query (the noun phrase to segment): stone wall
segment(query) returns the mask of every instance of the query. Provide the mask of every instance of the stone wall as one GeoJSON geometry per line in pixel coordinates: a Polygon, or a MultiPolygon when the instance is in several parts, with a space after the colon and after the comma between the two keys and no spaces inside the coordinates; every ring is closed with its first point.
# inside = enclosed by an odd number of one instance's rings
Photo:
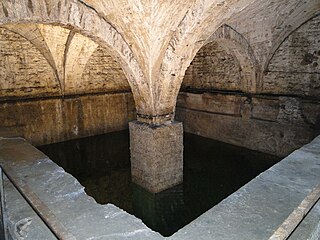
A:
{"type": "Polygon", "coordinates": [[[1,128],[8,129],[15,132],[16,135],[24,137],[34,145],[41,145],[89,136],[102,134],[110,132],[123,130],[128,128],[128,121],[134,119],[134,101],[131,93],[120,93],[116,94],[106,94],[88,95],[61,99],[61,98],[18,101],[0,103],[0,116],[1,128]]]}
{"type": "Polygon", "coordinates": [[[0,27],[0,98],[13,98],[17,96],[21,98],[28,97],[34,97],[47,95],[59,95],[59,84],[54,72],[42,54],[27,40],[19,35],[0,27]]]}
{"type": "Polygon", "coordinates": [[[196,57],[191,64],[187,70],[182,84],[182,88],[193,88],[208,89],[231,90],[241,90],[241,80],[240,65],[236,58],[219,44],[216,42],[208,44],[201,48],[196,57]],[[195,82],[194,79],[198,79],[195,82]]]}
{"type": "Polygon", "coordinates": [[[279,156],[285,156],[296,149],[320,134],[320,101],[307,100],[299,98],[279,96],[281,97],[263,96],[259,95],[248,97],[241,94],[209,93],[199,93],[197,94],[184,92],[180,94],[178,98],[176,118],[184,123],[184,131],[225,142],[235,145],[279,156]]]}
{"type": "Polygon", "coordinates": [[[57,26],[53,26],[28,24],[23,26],[15,25],[0,29],[0,136],[22,136],[35,145],[40,145],[127,129],[129,121],[135,119],[135,106],[128,82],[118,63],[109,55],[107,50],[99,46],[91,40],[79,34],[71,35],[69,30],[57,26]],[[30,29],[36,33],[42,33],[37,35],[38,43],[32,40],[30,29]],[[55,36],[56,41],[52,41],[47,37],[51,34],[55,36]],[[92,49],[92,53],[85,50],[89,45],[92,49]],[[39,48],[47,45],[45,49],[39,48]]]}
{"type": "Polygon", "coordinates": [[[262,93],[268,93],[287,94],[303,96],[309,96],[320,97],[320,14],[318,16],[310,20],[290,35],[280,47],[271,60],[263,80],[263,84],[262,93]]]}
{"type": "Polygon", "coordinates": [[[320,67],[320,50],[319,46],[320,38],[320,15],[307,22],[295,31],[284,41],[271,59],[265,74],[261,79],[262,88],[250,94],[240,87],[239,81],[242,71],[235,56],[230,55],[227,50],[222,51],[220,46],[213,43],[207,45],[200,50],[187,71],[178,99],[176,119],[183,122],[185,131],[221,141],[280,156],[284,156],[308,142],[320,133],[320,67]]]}
{"type": "Polygon", "coordinates": [[[80,86],[78,88],[78,92],[85,91],[85,92],[92,91],[98,92],[109,91],[117,91],[130,90],[130,86],[119,64],[114,60],[112,58],[104,48],[98,47],[89,59],[83,74],[80,86]],[[93,83],[92,79],[96,79],[93,83]]]}

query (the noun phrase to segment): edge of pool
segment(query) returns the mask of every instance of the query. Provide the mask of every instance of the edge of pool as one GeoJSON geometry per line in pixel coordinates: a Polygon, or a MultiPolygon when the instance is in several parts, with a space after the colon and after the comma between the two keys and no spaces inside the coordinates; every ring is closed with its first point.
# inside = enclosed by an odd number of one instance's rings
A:
{"type": "MultiPolygon", "coordinates": [[[[269,169],[262,173],[237,191],[168,238],[173,240],[204,239],[269,239],[273,234],[283,223],[301,204],[320,183],[320,135],[310,143],[297,150],[269,169]]],[[[25,194],[38,199],[49,214],[49,221],[58,222],[65,231],[66,239],[166,239],[159,234],[146,227],[142,221],[111,204],[101,205],[96,203],[94,199],[86,194],[78,181],[25,140],[21,138],[0,138],[0,163],[4,170],[12,174],[20,187],[29,189],[25,194]]],[[[15,227],[18,222],[24,219],[37,219],[32,210],[23,210],[16,205],[22,203],[15,198],[19,197],[12,187],[7,198],[12,200],[7,205],[9,216],[8,223],[10,235],[17,234],[15,227]]],[[[307,217],[308,224],[302,224],[296,229],[300,232],[291,236],[310,237],[315,236],[320,228],[320,208],[318,203],[307,217]]],[[[29,224],[25,239],[31,239],[36,240],[40,233],[34,224],[29,224]]]]}

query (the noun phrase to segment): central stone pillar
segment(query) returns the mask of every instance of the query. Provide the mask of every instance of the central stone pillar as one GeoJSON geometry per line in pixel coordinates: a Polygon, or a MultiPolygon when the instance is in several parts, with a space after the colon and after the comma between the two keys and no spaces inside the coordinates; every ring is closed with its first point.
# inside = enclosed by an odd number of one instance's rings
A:
{"type": "Polygon", "coordinates": [[[129,123],[130,135],[131,167],[132,178],[133,182],[139,185],[149,191],[155,193],[159,192],[179,184],[183,182],[183,130],[182,123],[174,122],[158,125],[152,125],[135,121],[129,123]]]}

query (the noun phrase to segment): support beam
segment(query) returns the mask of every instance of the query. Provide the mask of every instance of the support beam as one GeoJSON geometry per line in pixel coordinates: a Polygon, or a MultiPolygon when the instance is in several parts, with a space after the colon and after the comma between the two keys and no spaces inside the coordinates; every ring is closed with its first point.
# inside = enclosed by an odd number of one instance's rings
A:
{"type": "Polygon", "coordinates": [[[156,126],[135,121],[129,123],[130,135],[131,165],[132,178],[133,182],[141,186],[151,192],[156,193],[164,190],[179,184],[183,181],[183,130],[182,123],[174,122],[156,126]]]}

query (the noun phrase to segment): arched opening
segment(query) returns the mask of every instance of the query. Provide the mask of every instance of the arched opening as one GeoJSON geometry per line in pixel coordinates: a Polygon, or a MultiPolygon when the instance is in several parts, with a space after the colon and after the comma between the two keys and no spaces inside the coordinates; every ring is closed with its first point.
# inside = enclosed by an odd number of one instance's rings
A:
{"type": "MultiPolygon", "coordinates": [[[[186,72],[177,103],[177,119],[183,122],[186,131],[217,140],[259,151],[280,156],[285,156],[309,141],[318,134],[319,102],[319,61],[318,48],[319,16],[312,19],[291,34],[278,49],[271,60],[268,69],[263,76],[259,76],[259,67],[253,68],[249,67],[246,76],[255,76],[256,91],[251,91],[247,84],[249,81],[241,77],[244,61],[238,56],[243,56],[242,59],[251,59],[248,54],[231,54],[235,52],[242,53],[251,52],[242,50],[248,48],[243,47],[238,50],[230,49],[228,44],[222,45],[224,41],[210,43],[202,47],[186,72]]],[[[221,31],[209,40],[215,39],[226,31],[221,31]]],[[[225,34],[230,41],[230,34],[225,34]]],[[[252,66],[256,65],[251,60],[252,66]]]]}
{"type": "Polygon", "coordinates": [[[318,45],[319,45],[319,31],[320,13],[314,17],[310,19],[298,28],[289,34],[281,43],[270,59],[265,69],[265,72],[263,77],[262,92],[265,93],[269,93],[307,97],[317,97],[320,93],[319,89],[320,83],[319,72],[320,74],[320,54],[318,45]]]}
{"type": "Polygon", "coordinates": [[[196,56],[187,70],[184,79],[182,83],[182,89],[214,90],[231,91],[243,91],[245,87],[243,84],[243,78],[241,74],[242,68],[238,59],[234,55],[231,51],[222,44],[218,42],[213,42],[206,45],[200,49],[196,56]]]}

